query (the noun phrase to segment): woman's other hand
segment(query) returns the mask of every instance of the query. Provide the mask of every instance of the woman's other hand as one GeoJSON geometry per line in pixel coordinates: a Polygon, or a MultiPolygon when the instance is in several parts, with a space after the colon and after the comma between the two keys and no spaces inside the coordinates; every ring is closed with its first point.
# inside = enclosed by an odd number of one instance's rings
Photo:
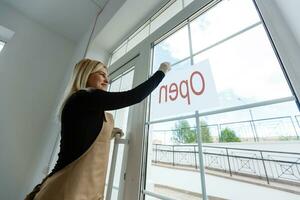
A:
{"type": "Polygon", "coordinates": [[[123,133],[122,129],[115,127],[117,128],[113,128],[112,133],[112,137],[110,138],[113,138],[117,136],[118,135],[120,136],[118,137],[123,137],[124,135],[124,131],[123,133]]]}
{"type": "Polygon", "coordinates": [[[167,72],[171,70],[171,64],[168,62],[164,62],[160,64],[159,70],[164,72],[166,75],[167,72]]]}

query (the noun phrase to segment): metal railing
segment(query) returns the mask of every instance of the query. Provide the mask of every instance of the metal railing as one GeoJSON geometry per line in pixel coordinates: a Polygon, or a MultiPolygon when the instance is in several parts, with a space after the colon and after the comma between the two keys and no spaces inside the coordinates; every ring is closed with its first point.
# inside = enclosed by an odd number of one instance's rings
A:
{"type": "Polygon", "coordinates": [[[205,171],[204,170],[205,166],[204,165],[204,156],[202,144],[202,137],[200,137],[202,131],[201,130],[200,119],[202,119],[202,117],[207,116],[218,114],[235,111],[257,107],[287,102],[296,100],[293,96],[289,96],[291,97],[288,97],[277,99],[270,100],[254,103],[237,106],[223,108],[204,112],[199,113],[199,111],[195,111],[195,113],[193,114],[182,116],[168,118],[155,120],[146,122],[145,125],[148,126],[161,123],[181,120],[190,119],[194,119],[196,123],[197,148],[199,153],[196,153],[194,158],[197,162],[197,158],[199,163],[199,166],[201,187],[203,200],[207,200],[208,199],[206,191],[205,171]],[[198,158],[195,156],[198,155],[198,158]]]}
{"type": "MultiPolygon", "coordinates": [[[[215,170],[221,172],[228,173],[232,176],[235,175],[246,176],[265,180],[268,184],[272,181],[296,185],[300,185],[300,153],[286,152],[262,150],[239,148],[235,148],[216,146],[203,145],[204,165],[206,169],[215,170]]],[[[156,163],[169,164],[175,166],[180,166],[191,167],[197,169],[199,168],[198,164],[198,156],[197,145],[167,145],[153,144],[153,151],[152,162],[156,163]]]]}

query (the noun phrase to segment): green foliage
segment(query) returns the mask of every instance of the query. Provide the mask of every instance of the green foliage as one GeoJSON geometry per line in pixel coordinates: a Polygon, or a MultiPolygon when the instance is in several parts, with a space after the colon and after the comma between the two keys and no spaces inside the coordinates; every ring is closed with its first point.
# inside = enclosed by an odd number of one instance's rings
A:
{"type": "Polygon", "coordinates": [[[293,138],[289,136],[280,136],[278,139],[278,140],[282,141],[286,141],[294,139],[293,138]]]}
{"type": "Polygon", "coordinates": [[[226,128],[222,130],[221,133],[220,138],[220,142],[241,142],[240,138],[236,136],[235,132],[232,130],[228,128],[226,128]]]}
{"type": "Polygon", "coordinates": [[[210,133],[210,131],[208,127],[206,122],[204,121],[200,121],[201,130],[202,140],[203,143],[212,143],[213,141],[213,139],[210,133]]]}
{"type": "Polygon", "coordinates": [[[187,120],[181,120],[175,124],[175,130],[173,131],[173,135],[172,139],[177,143],[194,143],[196,140],[196,135],[194,130],[191,130],[191,128],[187,120]]]}
{"type": "MultiPolygon", "coordinates": [[[[197,141],[196,130],[191,128],[187,120],[179,120],[175,125],[175,129],[173,132],[173,136],[172,138],[174,142],[179,143],[196,143],[197,141]]],[[[205,121],[202,121],[200,122],[201,126],[202,142],[207,143],[211,143],[213,140],[210,134],[210,132],[205,121]]]]}

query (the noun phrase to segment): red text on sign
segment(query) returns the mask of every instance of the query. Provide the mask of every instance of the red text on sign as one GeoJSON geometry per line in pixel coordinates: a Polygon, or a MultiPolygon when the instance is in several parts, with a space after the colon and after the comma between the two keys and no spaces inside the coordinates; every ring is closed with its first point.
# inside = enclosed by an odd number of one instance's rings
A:
{"type": "Polygon", "coordinates": [[[198,71],[195,71],[190,75],[189,80],[183,80],[178,84],[173,82],[168,86],[169,85],[164,85],[160,87],[159,96],[159,103],[163,102],[161,101],[168,102],[168,99],[172,100],[170,101],[175,101],[179,96],[182,98],[187,100],[189,106],[191,102],[190,97],[190,91],[195,95],[199,96],[200,95],[204,92],[205,88],[205,81],[204,77],[202,73],[198,71]],[[195,87],[196,84],[201,85],[201,86],[198,92],[195,88],[195,87]]]}

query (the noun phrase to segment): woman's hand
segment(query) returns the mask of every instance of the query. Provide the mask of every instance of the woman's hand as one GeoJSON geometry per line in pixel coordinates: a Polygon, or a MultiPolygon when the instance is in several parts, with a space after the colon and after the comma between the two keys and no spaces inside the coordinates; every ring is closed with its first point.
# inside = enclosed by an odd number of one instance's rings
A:
{"type": "Polygon", "coordinates": [[[120,136],[118,137],[123,137],[124,135],[124,131],[123,133],[122,129],[115,127],[117,128],[113,128],[112,133],[111,139],[112,139],[118,135],[120,136]]]}
{"type": "Polygon", "coordinates": [[[164,72],[166,75],[167,72],[171,70],[171,64],[168,62],[164,62],[160,64],[159,70],[164,72]]]}

